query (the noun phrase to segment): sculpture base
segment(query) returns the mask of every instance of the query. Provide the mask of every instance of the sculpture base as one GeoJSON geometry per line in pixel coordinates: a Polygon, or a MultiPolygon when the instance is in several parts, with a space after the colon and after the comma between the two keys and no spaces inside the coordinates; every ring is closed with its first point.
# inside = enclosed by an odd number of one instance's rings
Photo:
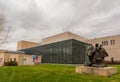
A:
{"type": "Polygon", "coordinates": [[[115,67],[105,67],[101,68],[95,67],[87,67],[83,66],[80,66],[76,67],[75,71],[77,72],[75,73],[82,74],[88,74],[93,75],[106,76],[110,76],[117,73],[117,68],[115,67]]]}

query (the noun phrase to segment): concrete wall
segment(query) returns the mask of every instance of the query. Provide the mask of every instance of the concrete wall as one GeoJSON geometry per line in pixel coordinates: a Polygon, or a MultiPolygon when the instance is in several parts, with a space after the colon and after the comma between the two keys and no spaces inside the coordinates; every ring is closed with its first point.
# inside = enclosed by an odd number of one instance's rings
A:
{"type": "Polygon", "coordinates": [[[87,40],[87,42],[92,44],[95,45],[97,43],[102,44],[104,48],[105,48],[109,55],[106,59],[106,60],[111,61],[112,56],[113,57],[115,61],[120,61],[120,35],[114,35],[116,36],[112,36],[97,38],[89,40],[87,40]],[[114,39],[114,43],[112,43],[113,41],[114,39]],[[107,42],[106,43],[106,44],[103,43],[107,42]]]}
{"type": "Polygon", "coordinates": [[[18,61],[18,65],[33,65],[32,56],[33,55],[23,54],[19,54],[18,61]],[[26,60],[26,63],[24,63],[24,60],[26,60]]]}
{"type": "MultiPolygon", "coordinates": [[[[18,65],[33,65],[34,64],[32,59],[32,55],[26,54],[21,54],[7,53],[0,53],[0,58],[2,58],[2,60],[0,62],[0,66],[3,66],[4,64],[4,62],[9,62],[11,58],[12,60],[13,62],[15,57],[16,61],[17,63],[18,61],[18,65]],[[23,61],[26,60],[26,62],[23,61]]],[[[39,63],[41,63],[41,57],[43,56],[39,56],[39,63]]]]}
{"type": "MultiPolygon", "coordinates": [[[[32,57],[32,55],[26,54],[18,54],[18,65],[33,65],[34,63],[32,57]],[[24,61],[26,58],[26,64],[24,61]]],[[[39,59],[39,63],[41,63],[41,57],[43,56],[39,55],[38,57],[39,59]]]]}
{"type": "Polygon", "coordinates": [[[22,41],[24,40],[20,41],[17,43],[17,50],[19,50],[32,47],[40,45],[40,43],[33,42],[27,41],[22,41]]]}
{"type": "Polygon", "coordinates": [[[49,38],[42,39],[42,44],[47,44],[60,41],[71,39],[75,39],[80,41],[84,41],[84,43],[87,39],[78,35],[68,32],[66,32],[52,36],[48,37],[49,38]]]}
{"type": "Polygon", "coordinates": [[[4,64],[4,54],[2,53],[0,53],[0,66],[3,66],[4,64]]]}
{"type": "Polygon", "coordinates": [[[4,56],[4,52],[8,50],[0,50],[0,66],[4,65],[4,60],[5,60],[4,56]]]}
{"type": "Polygon", "coordinates": [[[3,53],[4,52],[8,50],[0,50],[0,53],[3,53]]]}
{"type": "Polygon", "coordinates": [[[72,39],[70,38],[75,39],[79,41],[86,42],[87,39],[88,41],[88,39],[78,35],[71,33],[69,33],[69,39],[72,39]]]}

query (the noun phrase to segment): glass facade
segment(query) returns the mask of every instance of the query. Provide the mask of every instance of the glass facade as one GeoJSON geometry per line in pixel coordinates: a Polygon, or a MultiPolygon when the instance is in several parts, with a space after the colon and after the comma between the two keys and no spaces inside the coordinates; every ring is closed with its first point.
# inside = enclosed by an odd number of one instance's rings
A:
{"type": "Polygon", "coordinates": [[[25,51],[27,53],[25,54],[38,55],[42,55],[42,63],[54,63],[69,64],[80,64],[85,62],[86,60],[85,61],[86,57],[85,59],[86,55],[85,57],[86,53],[86,46],[88,46],[88,44],[83,42],[72,39],[68,39],[70,40],[66,40],[53,43],[39,46],[31,48],[21,50],[21,51],[25,51]]]}

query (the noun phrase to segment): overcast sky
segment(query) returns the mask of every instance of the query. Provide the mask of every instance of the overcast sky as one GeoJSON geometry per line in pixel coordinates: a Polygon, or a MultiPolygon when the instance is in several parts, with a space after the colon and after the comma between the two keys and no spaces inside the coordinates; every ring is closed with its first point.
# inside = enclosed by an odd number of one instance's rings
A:
{"type": "Polygon", "coordinates": [[[92,38],[120,34],[120,0],[0,0],[0,12],[4,12],[6,14],[7,24],[8,24],[12,27],[11,31],[11,35],[8,41],[9,43],[6,44],[1,47],[11,50],[15,50],[16,48],[17,41],[22,40],[28,40],[33,41],[40,42],[42,38],[48,37],[55,34],[61,33],[67,31],[69,31],[87,38],[92,38]]]}

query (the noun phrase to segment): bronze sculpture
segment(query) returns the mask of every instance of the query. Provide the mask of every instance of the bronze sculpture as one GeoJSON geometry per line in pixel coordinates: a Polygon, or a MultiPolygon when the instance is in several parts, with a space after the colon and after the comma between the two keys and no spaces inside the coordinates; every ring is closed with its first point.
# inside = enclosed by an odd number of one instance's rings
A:
{"type": "Polygon", "coordinates": [[[108,54],[104,48],[101,46],[103,45],[95,44],[95,48],[92,44],[87,48],[87,55],[89,59],[90,62],[86,64],[86,66],[99,67],[105,67],[106,65],[104,62],[104,58],[108,56],[108,54]]]}

